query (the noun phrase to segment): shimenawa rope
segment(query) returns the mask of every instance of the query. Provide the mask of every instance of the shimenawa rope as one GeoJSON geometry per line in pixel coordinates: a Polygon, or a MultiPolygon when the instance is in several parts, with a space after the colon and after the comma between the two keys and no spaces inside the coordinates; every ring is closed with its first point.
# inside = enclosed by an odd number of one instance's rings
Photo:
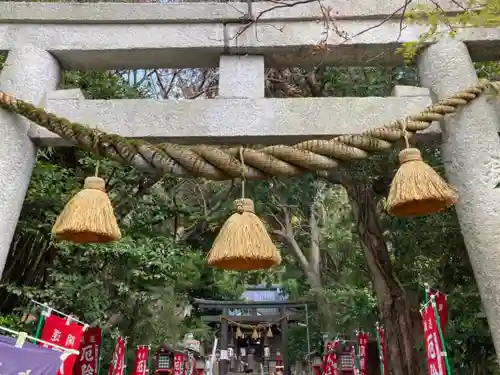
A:
{"type": "MultiPolygon", "coordinates": [[[[127,139],[118,135],[105,133],[59,117],[0,91],[0,107],[6,110],[20,115],[86,150],[149,173],[161,175],[168,174],[179,177],[190,178],[204,178],[212,180],[227,180],[241,177],[242,165],[239,159],[239,148],[225,148],[205,145],[185,146],[168,143],[154,145],[144,141],[127,139]]],[[[294,176],[311,171],[325,171],[337,166],[339,161],[367,159],[371,153],[389,150],[395,142],[403,138],[402,121],[404,123],[408,138],[417,132],[429,128],[432,122],[442,119],[445,115],[453,113],[461,106],[473,100],[489,88],[500,91],[500,83],[481,79],[477,84],[454,95],[429,106],[422,112],[365,132],[359,135],[342,135],[329,140],[312,140],[299,143],[292,146],[282,145],[275,145],[257,149],[244,148],[242,151],[245,162],[244,173],[247,180],[256,180],[265,179],[272,175],[281,177],[294,176]]]]}

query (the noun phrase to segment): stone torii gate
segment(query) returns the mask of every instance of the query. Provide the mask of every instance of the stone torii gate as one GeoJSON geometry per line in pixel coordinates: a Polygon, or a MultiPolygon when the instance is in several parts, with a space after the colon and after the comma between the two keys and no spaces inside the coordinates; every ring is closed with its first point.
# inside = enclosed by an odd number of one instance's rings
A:
{"type": "MultiPolygon", "coordinates": [[[[287,144],[310,139],[329,139],[340,134],[357,134],[423,109],[433,99],[442,99],[476,83],[477,77],[471,61],[500,60],[500,29],[459,28],[455,41],[443,40],[426,48],[417,59],[422,86],[426,88],[395,87],[395,98],[316,98],[264,99],[264,67],[310,66],[319,63],[354,66],[369,60],[371,64],[386,65],[401,63],[400,57],[391,52],[402,42],[415,41],[425,28],[410,25],[401,31],[398,11],[401,1],[353,0],[347,1],[323,0],[322,4],[335,12],[336,27],[349,35],[358,35],[346,40],[333,31],[325,34],[322,11],[317,2],[289,7],[266,2],[252,3],[125,4],[109,3],[76,4],[0,2],[0,49],[10,51],[0,77],[0,90],[18,98],[41,106],[71,120],[98,126],[100,130],[156,142],[165,140],[184,143],[241,144],[287,144]],[[61,69],[174,68],[220,67],[220,97],[215,100],[183,101],[127,100],[84,100],[78,90],[56,90],[61,69]],[[311,55],[311,49],[322,41],[328,50],[311,55]],[[258,18],[258,22],[241,22],[258,18]]],[[[500,179],[500,143],[496,110],[482,95],[442,121],[441,128],[434,126],[423,133],[422,137],[441,136],[442,152],[448,179],[458,190],[460,198],[456,208],[497,351],[500,354],[500,189],[493,188],[500,179]]],[[[0,110],[0,274],[3,269],[33,168],[37,146],[68,146],[61,138],[17,116],[0,110]]],[[[146,171],[152,169],[152,165],[135,160],[133,165],[146,171]]],[[[180,169],[172,169],[171,174],[189,176],[180,169]]],[[[444,10],[454,11],[446,1],[442,1],[444,10]]]]}

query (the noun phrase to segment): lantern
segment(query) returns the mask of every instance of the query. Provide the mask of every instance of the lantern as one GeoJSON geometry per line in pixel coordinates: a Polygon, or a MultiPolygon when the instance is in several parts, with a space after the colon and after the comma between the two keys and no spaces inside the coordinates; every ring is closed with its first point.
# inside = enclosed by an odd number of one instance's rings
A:
{"type": "Polygon", "coordinates": [[[174,352],[166,345],[162,345],[157,348],[156,354],[156,366],[155,373],[159,373],[170,374],[172,373],[173,361],[174,352]]]}
{"type": "Polygon", "coordinates": [[[321,368],[323,364],[322,358],[319,356],[314,356],[312,359],[312,364],[314,371],[315,375],[320,375],[321,373],[321,368]]]}

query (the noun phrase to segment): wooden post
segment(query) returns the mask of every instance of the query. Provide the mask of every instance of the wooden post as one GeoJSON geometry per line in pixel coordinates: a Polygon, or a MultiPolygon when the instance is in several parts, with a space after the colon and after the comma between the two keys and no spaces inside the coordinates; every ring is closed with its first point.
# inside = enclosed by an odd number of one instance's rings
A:
{"type": "Polygon", "coordinates": [[[227,319],[224,319],[228,316],[229,310],[225,307],[222,312],[223,319],[221,319],[220,332],[220,338],[221,336],[220,345],[220,350],[219,371],[219,375],[227,375],[228,371],[229,360],[228,355],[228,336],[229,332],[227,319]]]}
{"type": "Polygon", "coordinates": [[[284,369],[283,370],[283,375],[291,375],[291,370],[289,365],[287,336],[288,330],[288,320],[286,316],[286,307],[280,307],[281,325],[281,337],[282,343],[281,347],[282,351],[282,357],[284,369]]]}

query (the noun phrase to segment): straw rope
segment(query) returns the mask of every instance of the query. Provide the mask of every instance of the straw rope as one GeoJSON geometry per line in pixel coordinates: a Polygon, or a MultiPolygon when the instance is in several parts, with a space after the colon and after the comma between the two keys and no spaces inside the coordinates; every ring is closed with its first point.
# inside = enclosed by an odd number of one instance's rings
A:
{"type": "Polygon", "coordinates": [[[292,146],[276,145],[257,149],[243,148],[225,148],[205,145],[185,146],[168,143],[154,145],[145,141],[128,139],[114,134],[108,134],[64,119],[0,91],[0,107],[10,112],[18,114],[71,142],[77,146],[101,156],[132,166],[142,171],[159,175],[167,174],[185,178],[204,178],[212,180],[228,180],[241,177],[243,169],[246,180],[260,180],[273,176],[284,177],[295,176],[311,171],[326,171],[337,166],[339,162],[366,159],[371,153],[380,152],[391,148],[395,142],[403,138],[405,133],[409,138],[417,132],[429,128],[432,122],[440,120],[446,115],[456,112],[458,108],[472,101],[489,88],[500,91],[500,83],[481,79],[477,84],[429,106],[422,112],[365,132],[359,135],[342,135],[329,140],[312,140],[299,143],[292,146]],[[240,149],[245,161],[244,167],[239,159],[240,149]]]}
{"type": "Polygon", "coordinates": [[[284,314],[284,315],[277,319],[271,322],[263,324],[259,323],[255,325],[240,323],[230,319],[225,316],[220,316],[220,321],[224,320],[228,322],[228,324],[233,325],[237,327],[248,329],[256,329],[256,330],[269,328],[270,326],[277,325],[283,320],[289,318],[289,314],[284,314]]]}

